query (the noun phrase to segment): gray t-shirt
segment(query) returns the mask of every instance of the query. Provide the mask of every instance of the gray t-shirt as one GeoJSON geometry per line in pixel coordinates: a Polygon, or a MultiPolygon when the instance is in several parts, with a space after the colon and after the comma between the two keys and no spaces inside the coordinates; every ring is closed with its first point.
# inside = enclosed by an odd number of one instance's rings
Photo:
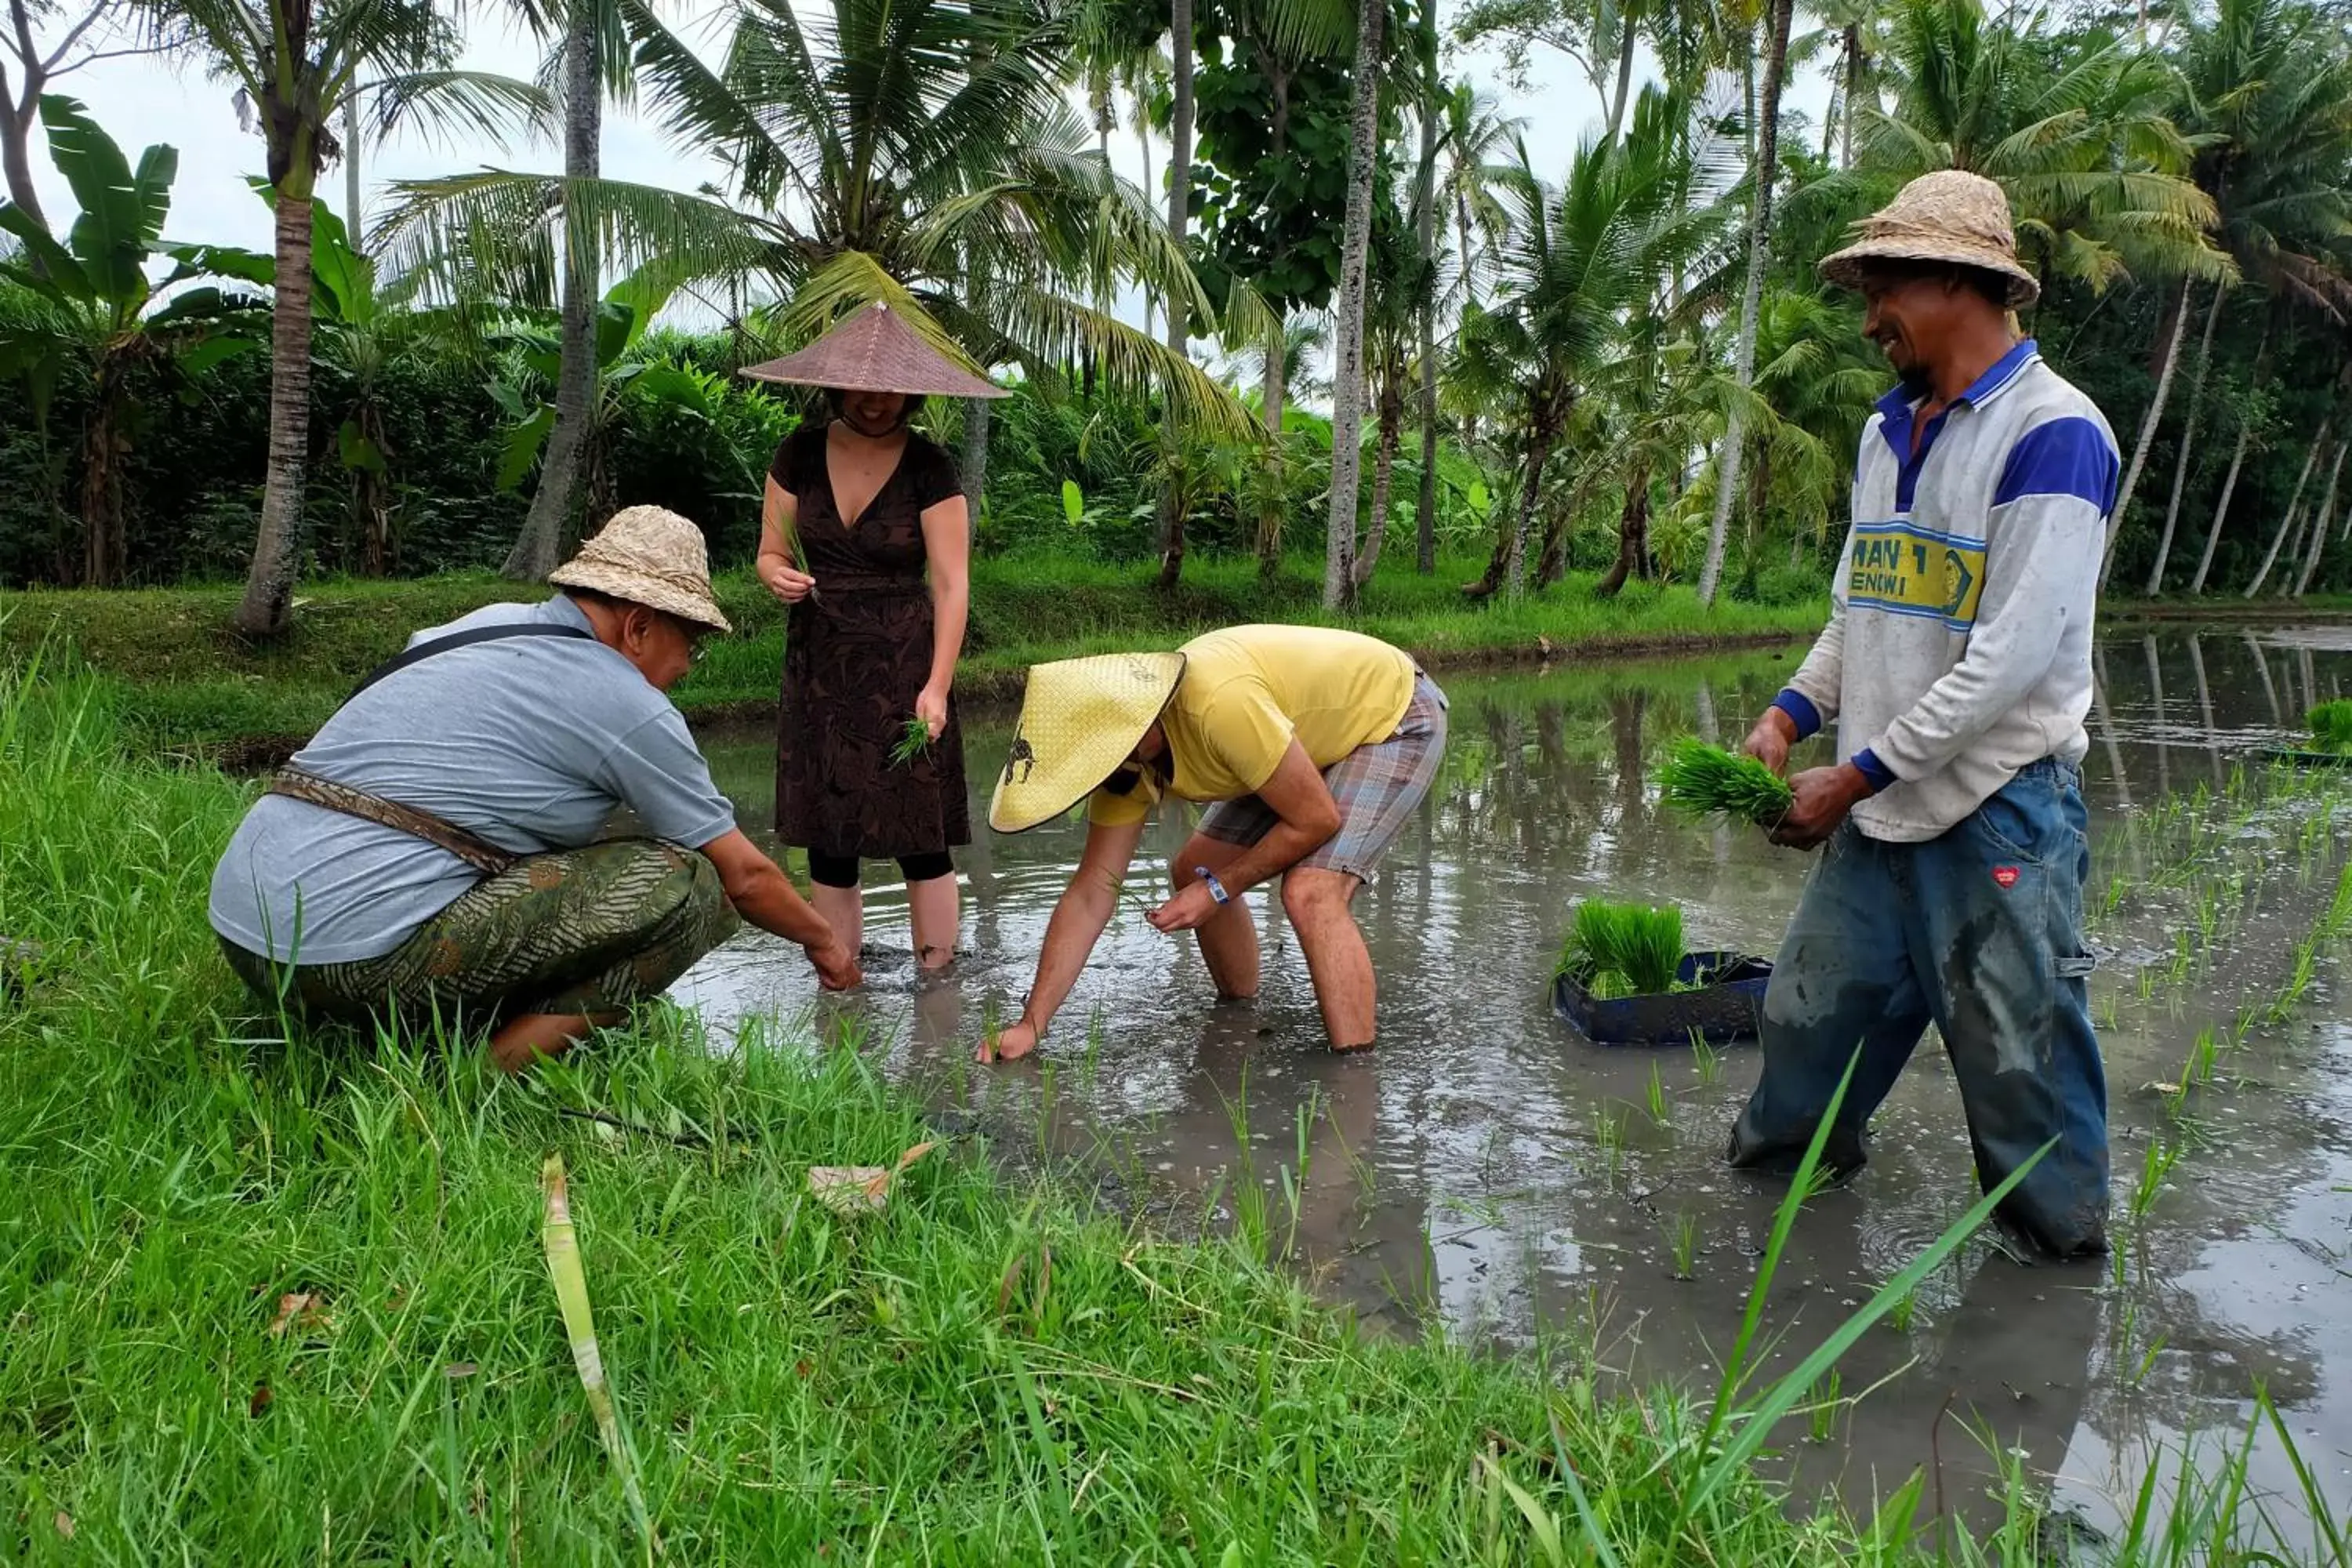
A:
{"type": "MultiPolygon", "coordinates": [[[[347,703],[293,760],[301,769],[435,815],[518,854],[578,847],[594,840],[617,806],[627,805],[647,834],[698,848],[736,826],[731,805],[717,789],[677,709],[618,652],[592,640],[557,637],[516,637],[478,643],[439,653],[388,677],[347,703]]],[[[215,931],[248,951],[305,964],[353,962],[387,953],[481,879],[477,868],[413,835],[285,796],[265,795],[251,809],[231,839],[213,879],[209,918],[215,931]]],[[[579,606],[562,595],[541,605],[495,605],[412,637],[411,645],[483,625],[529,622],[590,626],[579,606]]]]}

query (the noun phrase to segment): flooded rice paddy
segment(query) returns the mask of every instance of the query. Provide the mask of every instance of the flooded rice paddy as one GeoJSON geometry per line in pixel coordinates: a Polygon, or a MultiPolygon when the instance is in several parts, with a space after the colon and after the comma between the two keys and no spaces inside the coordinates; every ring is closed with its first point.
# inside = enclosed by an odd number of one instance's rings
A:
{"type": "MultiPolygon", "coordinates": [[[[899,890],[869,888],[867,992],[822,1002],[799,954],[753,932],[709,957],[677,989],[719,1029],[812,1012],[1006,1147],[1081,1160],[1116,1200],[1165,1228],[1258,1226],[1368,1323],[1410,1333],[1427,1321],[1503,1346],[1572,1329],[1610,1374],[1710,1387],[1738,1326],[1780,1188],[1727,1171],[1719,1154],[1759,1067],[1756,1048],[1596,1048],[1552,1018],[1546,991],[1568,907],[1585,896],[1680,902],[1694,945],[1771,954],[1809,862],[1749,831],[1695,825],[1661,812],[1649,777],[1666,743],[1691,731],[1734,743],[1799,656],[1788,651],[1451,679],[1453,738],[1440,784],[1358,906],[1381,978],[1381,1048],[1364,1058],[1328,1056],[1304,966],[1274,899],[1253,894],[1267,963],[1258,1002],[1217,1006],[1197,952],[1122,908],[1038,1060],[985,1070],[969,1061],[981,1029],[1017,1013],[1049,911],[1080,850],[1077,826],[982,839],[966,853],[968,953],[950,981],[915,984],[899,890]]],[[[1865,1504],[1927,1466],[1949,1508],[1977,1510],[1998,1452],[2053,1479],[2060,1500],[2095,1527],[2113,1525],[2161,1448],[2218,1467],[2266,1389],[2337,1511],[2352,1506],[2352,889],[2337,891],[2352,826],[2352,771],[2277,769],[2262,753],[2293,739],[2307,705],[2352,691],[2352,626],[2107,635],[2085,779],[2093,819],[2094,1004],[2110,1078],[2116,1256],[2106,1264],[2024,1268],[1980,1238],[1865,1336],[1782,1438],[1801,1479],[1865,1504]]],[[[1876,1119],[1868,1170],[1801,1218],[1766,1315],[1774,1366],[1793,1365],[1976,1197],[1958,1095],[1932,1033],[1876,1119]]],[[[762,733],[710,736],[712,763],[749,826],[769,816],[772,750],[762,733]]],[[[976,823],[1010,728],[1002,716],[968,726],[976,823]]],[[[2291,1513],[2299,1488],[2277,1445],[2254,1443],[2250,1477],[2291,1513]]],[[[1184,826],[1160,823],[1147,842],[1159,877],[1184,826]]]]}

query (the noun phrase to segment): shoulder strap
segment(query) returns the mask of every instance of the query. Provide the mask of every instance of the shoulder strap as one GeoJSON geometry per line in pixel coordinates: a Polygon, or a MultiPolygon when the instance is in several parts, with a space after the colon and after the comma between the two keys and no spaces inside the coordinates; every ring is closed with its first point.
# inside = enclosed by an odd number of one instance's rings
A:
{"type": "Polygon", "coordinates": [[[346,698],[346,702],[393,674],[436,655],[465,646],[511,637],[539,636],[595,640],[592,633],[577,626],[540,623],[508,623],[472,628],[411,647],[371,672],[346,698]]]}

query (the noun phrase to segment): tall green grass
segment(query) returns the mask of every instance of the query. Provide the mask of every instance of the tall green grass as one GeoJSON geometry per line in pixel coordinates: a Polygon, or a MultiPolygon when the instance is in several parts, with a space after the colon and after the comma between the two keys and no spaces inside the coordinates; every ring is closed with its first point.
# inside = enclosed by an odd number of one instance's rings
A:
{"type": "MultiPolygon", "coordinates": [[[[730,1058],[709,1054],[689,1016],[660,1009],[522,1083],[489,1071],[475,1038],[289,1033],[233,987],[201,914],[213,860],[248,794],[215,770],[160,763],[123,745],[114,691],[89,675],[57,679],[0,665],[0,931],[43,944],[25,997],[0,1023],[0,1555],[14,1563],[643,1563],[652,1538],[674,1563],[1930,1563],[1908,1492],[1865,1519],[1811,1500],[1801,1521],[1750,1464],[1837,1352],[1833,1343],[1780,1378],[1760,1378],[1762,1302],[1804,1188],[1792,1190],[1720,1391],[1699,1405],[1667,1388],[1616,1398],[1581,1345],[1553,1342],[1529,1360],[1475,1356],[1435,1331],[1414,1344],[1363,1338],[1244,1239],[1165,1238],[1094,1211],[1054,1184],[1010,1181],[971,1140],[915,1164],[881,1214],[849,1220],[811,1198],[810,1164],[885,1164],[929,1133],[921,1109],[856,1051],[754,1028],[730,1058]],[[540,1242],[541,1163],[559,1152],[599,1345],[652,1531],[643,1537],[585,1404],[540,1242]]],[[[2144,1564],[2232,1562],[2217,1546],[2284,1548],[2228,1469],[2170,1509],[2152,1477],[2144,1564]]],[[[2011,1478],[2016,1528],[1963,1549],[2007,1565],[2037,1563],[2032,1484],[2011,1478]]],[[[1908,1287],[1964,1236],[1982,1206],[1886,1288],[1908,1287]]],[[[1885,1291],[1840,1334],[1848,1341],[1894,1298],[1885,1291]]]]}

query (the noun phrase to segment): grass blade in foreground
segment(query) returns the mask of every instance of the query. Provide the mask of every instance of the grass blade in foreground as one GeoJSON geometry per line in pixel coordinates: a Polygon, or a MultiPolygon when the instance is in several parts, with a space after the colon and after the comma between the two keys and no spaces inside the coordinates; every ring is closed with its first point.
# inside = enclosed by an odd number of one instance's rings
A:
{"type": "Polygon", "coordinates": [[[1793,798],[1790,784],[1759,760],[1689,737],[1677,742],[1657,774],[1665,805],[1693,817],[1719,814],[1769,827],[1778,824],[1791,807],[1793,798]]]}
{"type": "Polygon", "coordinates": [[[545,1158],[541,1177],[545,1202],[542,1240],[579,1377],[602,1439],[617,1470],[632,1521],[649,1553],[657,1548],[636,1474],[634,1454],[622,1429],[603,1365],[576,1237],[569,1211],[565,1170],[561,1152],[550,1152],[545,1158]]]}

